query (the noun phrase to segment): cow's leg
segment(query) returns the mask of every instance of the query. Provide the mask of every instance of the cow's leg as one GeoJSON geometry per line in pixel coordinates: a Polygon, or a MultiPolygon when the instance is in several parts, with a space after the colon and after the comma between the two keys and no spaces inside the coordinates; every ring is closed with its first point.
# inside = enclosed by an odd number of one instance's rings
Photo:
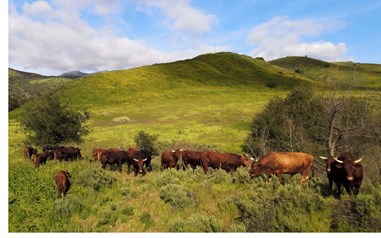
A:
{"type": "Polygon", "coordinates": [[[332,179],[329,179],[329,191],[332,191],[333,181],[332,179]]]}

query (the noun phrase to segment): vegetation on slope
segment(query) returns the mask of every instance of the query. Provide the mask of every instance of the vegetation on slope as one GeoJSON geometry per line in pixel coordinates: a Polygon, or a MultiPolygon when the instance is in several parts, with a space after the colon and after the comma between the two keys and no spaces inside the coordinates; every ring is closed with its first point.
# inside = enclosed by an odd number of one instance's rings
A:
{"type": "MultiPolygon", "coordinates": [[[[134,138],[141,130],[156,136],[159,150],[180,148],[189,149],[216,149],[222,152],[241,153],[241,146],[248,134],[253,116],[262,110],[268,101],[278,96],[283,97],[296,85],[314,85],[311,80],[297,73],[250,57],[229,53],[220,53],[200,56],[190,60],[142,67],[136,69],[97,73],[69,83],[57,93],[63,103],[67,103],[78,109],[90,111],[88,126],[90,132],[79,146],[85,159],[73,162],[54,163],[50,161],[36,169],[31,162],[22,157],[25,136],[18,121],[21,115],[29,110],[24,106],[9,113],[9,232],[73,231],[136,232],[186,231],[215,232],[292,231],[380,231],[380,187],[372,185],[370,181],[365,181],[358,197],[343,196],[341,200],[334,199],[327,190],[327,181],[313,178],[307,187],[300,187],[298,174],[292,178],[285,176],[284,184],[275,179],[270,182],[265,178],[250,179],[247,169],[239,169],[237,173],[229,174],[223,171],[215,170],[205,176],[201,169],[181,171],[160,171],[160,156],[153,159],[153,172],[143,176],[127,175],[125,165],[122,174],[110,169],[102,170],[100,164],[92,160],[91,152],[94,147],[108,148],[115,147],[126,149],[135,145],[134,138]],[[72,186],[64,199],[58,199],[53,179],[58,169],[68,169],[71,173],[72,186]]],[[[380,96],[377,92],[352,92],[364,96],[380,96]]]]}
{"type": "Polygon", "coordinates": [[[290,57],[282,58],[270,61],[269,63],[273,64],[317,81],[322,82],[333,79],[345,82],[353,88],[379,90],[381,86],[381,65],[373,64],[366,64],[350,62],[339,62],[331,63],[307,57],[288,56],[290,57]]]}

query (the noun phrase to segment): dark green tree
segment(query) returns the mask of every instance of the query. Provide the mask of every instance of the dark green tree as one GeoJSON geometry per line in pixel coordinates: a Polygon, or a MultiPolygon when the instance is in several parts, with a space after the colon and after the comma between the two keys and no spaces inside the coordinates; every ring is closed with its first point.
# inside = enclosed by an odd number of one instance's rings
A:
{"type": "Polygon", "coordinates": [[[38,100],[34,103],[27,107],[21,121],[22,126],[27,133],[27,137],[26,142],[29,144],[34,144],[38,146],[49,145],[55,145],[74,142],[82,142],[82,137],[90,132],[84,124],[89,117],[89,112],[80,112],[73,109],[68,105],[62,104],[57,97],[49,95],[38,100]]]}
{"type": "Polygon", "coordinates": [[[135,141],[137,148],[138,146],[141,150],[145,150],[149,152],[153,155],[158,155],[158,150],[156,144],[157,139],[157,135],[150,135],[142,130],[138,132],[138,133],[135,137],[134,141],[135,141]]]}

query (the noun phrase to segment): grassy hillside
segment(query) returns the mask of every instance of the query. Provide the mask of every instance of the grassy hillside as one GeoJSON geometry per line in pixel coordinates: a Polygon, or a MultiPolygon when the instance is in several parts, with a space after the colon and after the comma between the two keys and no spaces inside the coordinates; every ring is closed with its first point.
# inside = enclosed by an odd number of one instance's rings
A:
{"type": "Polygon", "coordinates": [[[292,56],[288,57],[282,58],[268,62],[270,63],[289,70],[314,80],[322,82],[334,79],[349,83],[352,88],[369,89],[375,89],[379,90],[381,87],[381,65],[377,64],[367,64],[348,62],[339,62],[331,63],[307,57],[301,57],[292,56]]]}
{"type": "MultiPolygon", "coordinates": [[[[134,136],[141,130],[158,136],[158,145],[160,150],[177,148],[216,149],[222,152],[240,153],[242,144],[248,133],[253,116],[262,110],[269,100],[277,96],[284,97],[292,87],[299,85],[315,85],[314,80],[293,71],[242,55],[230,53],[200,55],[193,59],[132,69],[98,73],[68,82],[57,94],[62,101],[80,110],[87,110],[91,113],[88,125],[91,131],[80,145],[84,159],[80,161],[56,163],[49,161],[37,169],[21,155],[25,136],[17,119],[29,110],[26,105],[9,113],[9,223],[8,228],[10,232],[47,232],[51,231],[102,232],[156,232],[197,231],[201,232],[308,231],[381,231],[380,212],[376,208],[380,206],[380,188],[372,186],[367,179],[358,198],[343,197],[341,202],[328,195],[325,180],[315,177],[308,187],[300,187],[298,174],[292,178],[286,177],[286,184],[280,184],[278,180],[267,182],[264,178],[250,179],[247,169],[240,169],[236,174],[228,174],[223,171],[216,170],[205,176],[200,169],[183,171],[160,171],[160,157],[153,158],[153,172],[143,176],[127,175],[125,165],[121,174],[110,169],[102,170],[99,163],[92,161],[91,152],[94,147],[119,147],[125,149],[134,146],[134,136]],[[68,169],[71,173],[72,188],[64,199],[58,199],[53,180],[55,173],[60,169],[68,169]],[[361,216],[361,224],[354,224],[350,215],[361,216]]],[[[369,94],[362,90],[361,95],[369,94]]]]}
{"type": "Polygon", "coordinates": [[[54,92],[59,89],[63,87],[64,84],[71,81],[70,79],[62,77],[46,76],[33,73],[23,72],[8,68],[9,88],[8,87],[9,96],[9,111],[13,110],[19,107],[25,103],[39,96],[54,92]]]}

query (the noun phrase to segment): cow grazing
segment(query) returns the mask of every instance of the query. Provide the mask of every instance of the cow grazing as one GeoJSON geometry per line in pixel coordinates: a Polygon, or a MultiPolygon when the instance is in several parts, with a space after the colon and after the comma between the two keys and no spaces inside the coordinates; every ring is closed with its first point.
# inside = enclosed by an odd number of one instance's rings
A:
{"type": "Polygon", "coordinates": [[[196,167],[197,166],[201,166],[201,154],[202,152],[195,151],[189,150],[185,150],[183,153],[182,157],[185,169],[186,168],[187,168],[189,164],[194,170],[196,167]]]}
{"type": "Polygon", "coordinates": [[[33,160],[34,164],[34,165],[36,168],[39,167],[40,164],[45,164],[48,159],[52,159],[54,158],[54,154],[50,151],[46,151],[41,153],[40,153],[34,156],[33,160]]]}
{"type": "Polygon", "coordinates": [[[161,165],[160,169],[162,170],[168,168],[175,168],[175,166],[178,171],[179,167],[180,166],[177,166],[179,160],[183,161],[182,160],[182,150],[180,150],[176,149],[176,150],[169,151],[167,150],[163,151],[161,155],[161,165]]]}
{"type": "Polygon", "coordinates": [[[215,169],[220,168],[226,171],[227,172],[236,171],[238,167],[242,166],[247,167],[249,167],[252,159],[250,157],[250,159],[245,155],[240,155],[229,153],[222,153],[215,151],[203,151],[201,154],[201,164],[203,168],[205,174],[207,174],[208,168],[210,167],[215,169]]]}
{"type": "Polygon", "coordinates": [[[69,172],[62,170],[60,170],[55,177],[55,181],[58,193],[58,197],[64,197],[68,190],[69,190],[70,186],[69,176],[70,176],[69,172]]]}
{"type": "Polygon", "coordinates": [[[59,160],[60,161],[64,160],[65,161],[70,161],[75,160],[79,158],[83,158],[80,152],[81,149],[77,147],[71,147],[73,146],[68,147],[60,146],[62,147],[57,147],[57,148],[53,150],[55,154],[55,159],[59,160]]]}
{"type": "Polygon", "coordinates": [[[353,194],[357,195],[361,186],[362,181],[363,177],[363,167],[359,162],[363,159],[357,159],[354,155],[349,152],[343,152],[338,158],[331,156],[327,158],[325,156],[320,158],[327,160],[327,176],[329,180],[329,186],[332,191],[332,181],[337,185],[338,195],[341,195],[341,185],[343,185],[348,193],[349,194],[353,194]]]}
{"type": "Polygon", "coordinates": [[[312,155],[304,153],[298,152],[271,152],[258,161],[254,162],[252,165],[251,173],[251,177],[255,177],[261,174],[272,175],[276,175],[280,180],[283,174],[289,174],[293,175],[299,173],[301,174],[301,184],[305,184],[307,182],[313,167],[314,159],[312,155]]]}
{"type": "Polygon", "coordinates": [[[25,160],[26,159],[31,159],[32,157],[32,155],[36,155],[37,153],[37,149],[35,149],[31,147],[26,146],[26,147],[23,148],[23,152],[25,160]]]}
{"type": "Polygon", "coordinates": [[[100,155],[100,161],[102,165],[102,167],[104,170],[107,164],[108,164],[111,166],[117,163],[119,172],[122,172],[122,167],[123,163],[127,162],[128,157],[127,155],[127,151],[115,149],[110,149],[108,150],[103,150],[101,154],[100,155]]]}

